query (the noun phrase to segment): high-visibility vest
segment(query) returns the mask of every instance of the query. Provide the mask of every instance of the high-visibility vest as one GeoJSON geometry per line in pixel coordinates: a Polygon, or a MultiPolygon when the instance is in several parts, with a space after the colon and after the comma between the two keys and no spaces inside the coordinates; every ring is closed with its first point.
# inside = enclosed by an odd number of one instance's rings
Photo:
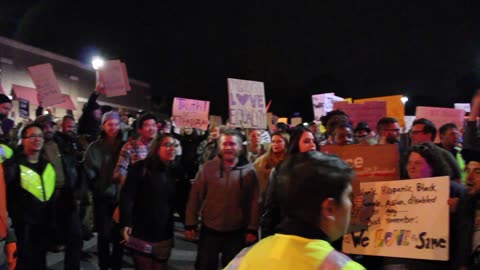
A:
{"type": "Polygon", "coordinates": [[[38,199],[43,202],[49,201],[54,192],[55,188],[55,184],[56,178],[55,171],[52,165],[48,163],[43,172],[41,176],[36,172],[28,167],[20,164],[20,183],[22,188],[31,194],[38,199]]]}
{"type": "Polygon", "coordinates": [[[243,250],[228,264],[225,270],[242,270],[263,269],[268,270],[272,269],[319,270],[363,270],[365,268],[352,260],[345,255],[335,250],[327,241],[315,239],[308,239],[292,235],[276,234],[262,240],[254,246],[243,250]]]}
{"type": "Polygon", "coordinates": [[[11,158],[13,155],[13,150],[8,146],[4,144],[0,144],[0,163],[1,163],[5,160],[11,158]]]}

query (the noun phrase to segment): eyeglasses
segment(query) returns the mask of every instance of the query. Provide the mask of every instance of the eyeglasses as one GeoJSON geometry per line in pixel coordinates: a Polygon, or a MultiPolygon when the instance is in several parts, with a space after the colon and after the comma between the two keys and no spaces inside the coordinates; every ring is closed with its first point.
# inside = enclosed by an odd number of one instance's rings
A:
{"type": "Polygon", "coordinates": [[[180,147],[179,146],[178,144],[168,143],[164,143],[166,144],[161,144],[162,147],[171,148],[173,147],[174,148],[180,147]]]}
{"type": "Polygon", "coordinates": [[[36,135],[32,135],[23,137],[23,139],[29,139],[38,138],[43,139],[44,137],[44,135],[42,134],[38,134],[36,135]]]}

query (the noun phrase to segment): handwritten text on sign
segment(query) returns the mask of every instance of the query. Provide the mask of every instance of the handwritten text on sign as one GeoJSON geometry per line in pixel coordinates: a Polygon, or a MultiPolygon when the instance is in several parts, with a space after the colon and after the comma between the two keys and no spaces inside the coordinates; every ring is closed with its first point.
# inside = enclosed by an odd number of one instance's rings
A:
{"type": "Polygon", "coordinates": [[[61,103],[65,101],[57,81],[51,64],[47,63],[48,64],[43,64],[29,67],[28,69],[31,77],[38,92],[38,96],[39,102],[42,107],[46,107],[54,105],[61,103]]]}
{"type": "Polygon", "coordinates": [[[353,232],[344,236],[343,245],[343,251],[352,254],[358,254],[421,259],[438,260],[445,261],[449,259],[449,208],[447,203],[449,196],[449,178],[445,177],[439,177],[381,182],[361,183],[361,191],[365,198],[373,198],[364,202],[364,207],[374,206],[374,211],[368,226],[368,230],[363,230],[359,232],[353,232]]]}
{"type": "Polygon", "coordinates": [[[201,129],[206,130],[208,126],[209,112],[209,108],[210,102],[208,101],[189,99],[175,97],[177,98],[174,98],[172,114],[175,122],[178,127],[189,127],[201,129]]]}
{"type": "Polygon", "coordinates": [[[263,82],[249,81],[228,78],[228,84],[229,100],[230,122],[233,127],[258,128],[266,128],[266,117],[265,98],[263,82]]]}

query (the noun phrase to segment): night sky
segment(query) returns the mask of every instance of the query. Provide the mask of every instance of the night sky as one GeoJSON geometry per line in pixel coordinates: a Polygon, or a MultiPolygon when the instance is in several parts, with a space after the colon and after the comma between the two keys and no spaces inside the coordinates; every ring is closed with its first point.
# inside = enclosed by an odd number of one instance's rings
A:
{"type": "Polygon", "coordinates": [[[312,120],[311,94],[334,91],[338,96],[358,98],[398,94],[409,96],[407,113],[413,114],[415,105],[452,107],[454,102],[469,102],[474,89],[480,85],[480,1],[448,1],[445,5],[437,1],[231,1],[214,2],[177,0],[165,1],[147,1],[131,1],[125,5],[117,1],[100,5],[92,1],[77,1],[73,4],[65,3],[70,1],[13,1],[0,1],[0,35],[88,63],[95,51],[109,59],[120,59],[126,62],[130,77],[150,83],[155,101],[164,104],[163,108],[168,111],[173,96],[211,100],[211,114],[227,114],[227,77],[264,81],[266,90],[266,100],[272,100],[271,111],[280,116],[289,116],[299,111],[305,120],[312,120]]]}

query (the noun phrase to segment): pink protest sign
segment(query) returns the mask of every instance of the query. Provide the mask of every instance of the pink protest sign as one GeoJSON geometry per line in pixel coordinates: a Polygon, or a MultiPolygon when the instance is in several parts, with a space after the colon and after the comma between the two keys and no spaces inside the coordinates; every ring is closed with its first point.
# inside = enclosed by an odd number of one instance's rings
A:
{"type": "Polygon", "coordinates": [[[337,102],[333,103],[334,110],[341,110],[345,112],[349,117],[351,121],[354,126],[362,121],[368,124],[370,128],[374,129],[380,119],[386,116],[386,101],[372,101],[370,102],[366,102],[363,104],[350,104],[346,102],[337,102]]]}
{"type": "Polygon", "coordinates": [[[172,108],[172,116],[175,122],[178,127],[188,127],[197,128],[203,130],[207,130],[208,126],[209,114],[209,101],[198,100],[175,97],[172,108]]]}
{"type": "Polygon", "coordinates": [[[57,81],[51,64],[47,63],[48,64],[44,64],[33,66],[28,68],[30,76],[31,77],[38,92],[38,101],[42,107],[46,107],[58,104],[64,102],[64,97],[60,90],[60,88],[57,81]]]}
{"type": "Polygon", "coordinates": [[[265,102],[265,94],[263,82],[234,79],[228,78],[229,108],[230,122],[232,127],[253,128],[259,128],[263,129],[267,127],[267,122],[265,102]]]}
{"type": "Polygon", "coordinates": [[[129,79],[128,74],[125,63],[122,62],[121,65],[122,63],[122,69],[124,80],[126,86],[126,90],[129,91],[131,90],[131,87],[129,83],[129,79]]]}
{"type": "Polygon", "coordinates": [[[55,107],[60,108],[67,110],[70,110],[75,111],[76,109],[76,107],[71,98],[69,95],[64,94],[65,101],[62,103],[56,105],[55,107]]]}
{"type": "Polygon", "coordinates": [[[127,85],[127,79],[125,79],[126,69],[122,66],[122,62],[119,60],[110,60],[106,61],[104,66],[100,71],[99,69],[100,80],[102,80],[105,86],[105,94],[107,97],[122,96],[127,94],[127,88],[130,88],[127,85]]]}
{"type": "MultiPolygon", "coordinates": [[[[449,123],[455,123],[460,130],[463,126],[465,111],[462,109],[444,108],[438,107],[434,107],[416,106],[416,119],[425,118],[433,122],[437,129],[441,127],[444,124],[449,123]]],[[[438,134],[436,140],[434,141],[438,141],[438,134]]]]}
{"type": "Polygon", "coordinates": [[[12,90],[14,97],[15,100],[23,99],[28,101],[30,105],[39,105],[38,98],[38,93],[36,89],[34,88],[17,85],[13,84],[15,85],[12,85],[12,90]]]}

